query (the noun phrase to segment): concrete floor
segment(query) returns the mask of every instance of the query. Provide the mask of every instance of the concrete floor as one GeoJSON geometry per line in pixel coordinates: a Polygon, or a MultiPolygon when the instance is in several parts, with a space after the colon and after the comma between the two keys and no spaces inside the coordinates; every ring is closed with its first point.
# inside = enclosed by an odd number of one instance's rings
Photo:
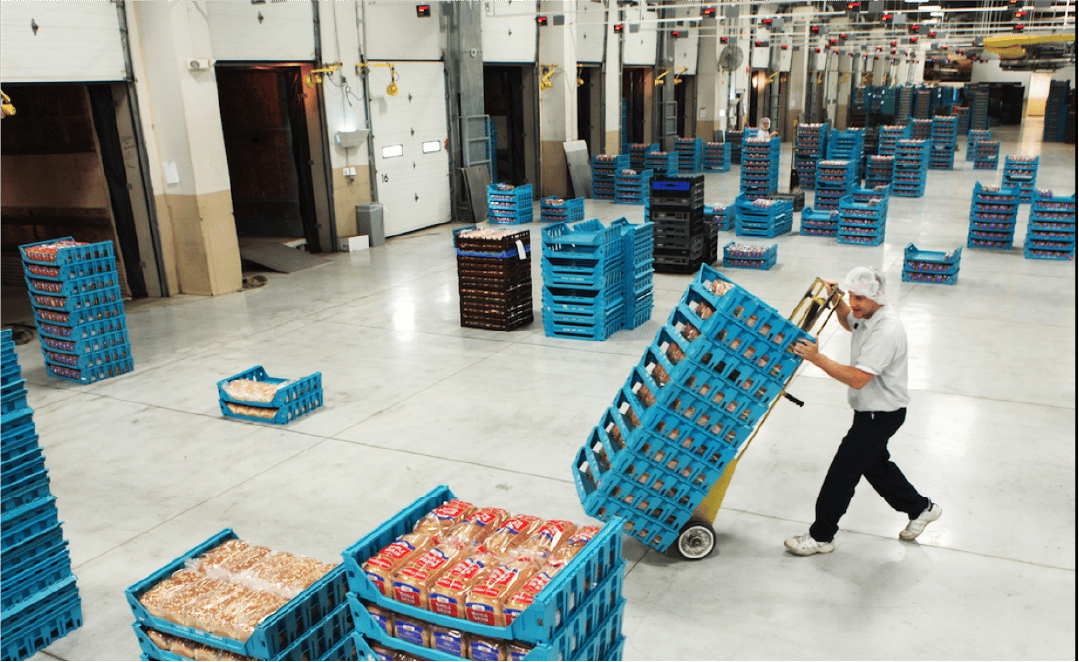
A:
{"type": "MultiPolygon", "coordinates": [[[[389,240],[383,248],[334,256],[331,264],[290,275],[272,274],[264,288],[212,298],[182,296],[127,305],[136,372],[86,387],[47,377],[37,342],[17,348],[83,598],[84,625],[34,659],[138,659],[139,653],[123,589],[225,527],[256,543],[329,560],[398,510],[440,483],[472,502],[586,523],[569,470],[574,456],[691,278],[656,274],[653,321],[600,343],[545,337],[541,321],[539,260],[534,260],[535,323],[507,334],[460,327],[450,225],[389,240]],[[222,418],[215,383],[259,363],[273,376],[296,377],[322,371],[326,407],[283,428],[222,418]]],[[[1076,656],[1076,266],[1070,262],[1023,259],[1026,205],[1010,253],[965,248],[956,286],[901,283],[903,249],[948,250],[965,244],[973,182],[999,183],[1000,172],[974,171],[961,146],[954,171],[930,171],[926,197],[891,199],[884,246],[859,247],[793,234],[779,238],[779,264],[767,273],[724,268],[724,273],[781,311],[791,311],[814,277],[840,277],[856,264],[876,265],[888,273],[888,292],[909,330],[911,403],[907,422],[891,443],[892,454],[918,489],[944,506],[944,516],[913,545],[896,539],[905,521],[862,483],[829,555],[801,559],[784,552],[783,538],[807,531],[817,490],[851,417],[842,386],[813,367],[804,368],[790,388],[806,407],[780,403],[744,457],[716,522],[718,549],[701,563],[678,562],[626,539],[625,659],[1067,659],[1076,656]]],[[[1075,146],[1040,143],[1040,124],[994,130],[1004,154],[1041,154],[1038,185],[1067,195],[1075,192],[1075,146]]],[[[707,176],[707,203],[731,203],[737,190],[738,168],[707,176]]],[[[641,219],[642,209],[589,200],[585,217],[641,219]]],[[[850,340],[834,322],[821,336],[824,353],[847,361],[850,340]]],[[[5,320],[21,304],[5,297],[5,320]]],[[[540,224],[528,226],[538,248],[540,224]]]]}

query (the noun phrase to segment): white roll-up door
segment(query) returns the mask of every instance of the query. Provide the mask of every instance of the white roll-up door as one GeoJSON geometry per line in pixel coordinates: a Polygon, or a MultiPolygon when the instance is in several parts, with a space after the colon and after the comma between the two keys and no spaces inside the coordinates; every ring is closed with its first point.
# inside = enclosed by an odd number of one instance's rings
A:
{"type": "Polygon", "coordinates": [[[3,45],[3,56],[0,60],[0,77],[5,83],[28,82],[38,83],[116,81],[126,80],[126,73],[117,6],[111,2],[70,2],[21,1],[4,3],[0,12],[0,41],[3,45]]]}
{"type": "Polygon", "coordinates": [[[218,60],[277,61],[312,61],[315,57],[313,4],[308,2],[279,2],[254,4],[247,2],[223,1],[213,1],[205,3],[212,48],[213,58],[218,60]]]}
{"type": "Polygon", "coordinates": [[[386,237],[449,221],[451,217],[451,201],[449,181],[449,161],[445,146],[448,135],[444,68],[442,62],[394,62],[398,94],[390,95],[386,89],[390,84],[390,68],[377,66],[370,67],[371,120],[378,199],[383,205],[383,221],[386,237]]]}

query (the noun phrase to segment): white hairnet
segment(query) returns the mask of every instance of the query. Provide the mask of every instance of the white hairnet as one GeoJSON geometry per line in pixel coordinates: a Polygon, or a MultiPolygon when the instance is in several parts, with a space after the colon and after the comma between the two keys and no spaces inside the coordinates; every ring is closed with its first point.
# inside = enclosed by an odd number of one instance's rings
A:
{"type": "Polygon", "coordinates": [[[860,266],[852,269],[842,281],[841,287],[849,293],[865,297],[881,305],[885,305],[885,275],[876,268],[860,266]]]}

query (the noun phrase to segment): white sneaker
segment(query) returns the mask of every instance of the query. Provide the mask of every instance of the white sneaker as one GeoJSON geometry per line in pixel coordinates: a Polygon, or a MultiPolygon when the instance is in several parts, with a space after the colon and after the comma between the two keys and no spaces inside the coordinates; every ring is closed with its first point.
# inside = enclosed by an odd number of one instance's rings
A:
{"type": "Polygon", "coordinates": [[[920,514],[917,518],[911,519],[905,529],[899,533],[899,538],[905,540],[913,540],[923,532],[929,523],[936,521],[942,514],[942,508],[937,504],[931,502],[929,507],[920,514]]]}
{"type": "Polygon", "coordinates": [[[820,542],[814,539],[809,533],[803,535],[792,537],[784,541],[785,547],[791,552],[796,555],[803,556],[808,556],[820,553],[829,553],[833,551],[835,547],[832,542],[820,542]]]}

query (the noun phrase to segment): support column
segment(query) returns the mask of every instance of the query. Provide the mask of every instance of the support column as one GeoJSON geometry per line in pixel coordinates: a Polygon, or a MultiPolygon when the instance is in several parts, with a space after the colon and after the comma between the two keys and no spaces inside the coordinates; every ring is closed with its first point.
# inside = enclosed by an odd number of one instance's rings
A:
{"type": "MultiPolygon", "coordinates": [[[[152,117],[158,163],[150,162],[159,223],[171,227],[172,248],[163,247],[168,272],[175,273],[179,283],[170,290],[190,294],[219,295],[242,288],[242,274],[219,106],[216,78],[212,68],[189,69],[189,61],[213,59],[207,18],[196,3],[139,3],[131,3],[142,40],[132,54],[141,53],[148,102],[141,106],[152,117]]],[[[163,239],[171,235],[163,231],[163,239]]]]}
{"type": "Polygon", "coordinates": [[[539,30],[540,89],[539,93],[541,170],[539,195],[566,197],[569,193],[569,178],[563,143],[577,138],[577,113],[576,102],[577,86],[576,21],[573,2],[545,1],[540,3],[540,11],[548,16],[549,24],[539,30]],[[553,25],[556,16],[564,16],[564,25],[553,25]]]}
{"type": "Polygon", "coordinates": [[[718,110],[726,107],[721,98],[722,91],[719,79],[718,62],[719,50],[718,23],[715,18],[701,19],[701,30],[698,37],[697,85],[696,132],[695,137],[701,138],[706,142],[715,140],[715,131],[724,129],[718,110]]]}

